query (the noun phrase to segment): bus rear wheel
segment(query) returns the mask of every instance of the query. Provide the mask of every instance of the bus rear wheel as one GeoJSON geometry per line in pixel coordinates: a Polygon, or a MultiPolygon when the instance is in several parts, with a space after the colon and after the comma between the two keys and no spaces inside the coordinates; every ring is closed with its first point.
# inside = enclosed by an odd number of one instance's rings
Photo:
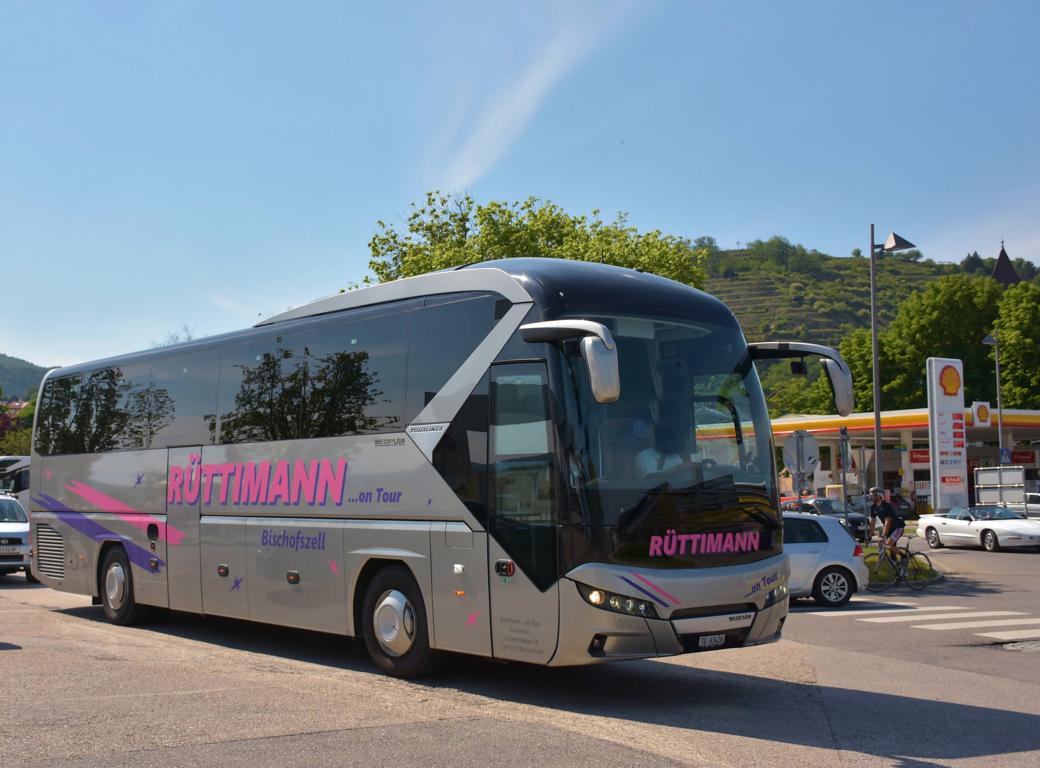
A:
{"type": "Polygon", "coordinates": [[[366,589],[362,611],[362,629],[365,645],[371,659],[382,671],[395,677],[414,678],[429,674],[435,663],[437,654],[430,648],[425,606],[420,590],[411,573],[404,567],[395,565],[384,568],[376,574],[366,589]]]}
{"type": "Polygon", "coordinates": [[[148,607],[135,602],[132,571],[124,549],[120,546],[113,546],[106,553],[101,570],[99,588],[104,612],[109,621],[115,624],[126,626],[142,623],[148,616],[148,607]]]}

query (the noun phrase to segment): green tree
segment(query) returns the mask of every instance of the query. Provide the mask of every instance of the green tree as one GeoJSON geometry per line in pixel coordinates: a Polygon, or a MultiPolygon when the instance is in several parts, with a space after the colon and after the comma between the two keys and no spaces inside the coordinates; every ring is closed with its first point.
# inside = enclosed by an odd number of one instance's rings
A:
{"type": "Polygon", "coordinates": [[[30,427],[25,429],[11,430],[6,432],[0,440],[0,455],[29,455],[30,451],[31,437],[32,431],[30,427]]]}
{"type": "Polygon", "coordinates": [[[884,360],[881,367],[883,399],[889,408],[921,407],[926,401],[926,358],[931,357],[947,357],[960,359],[964,362],[965,400],[995,400],[995,389],[988,349],[980,341],[993,326],[1002,292],[1001,286],[990,278],[961,274],[940,277],[920,292],[911,295],[899,308],[897,315],[883,335],[884,360]]]}
{"type": "MultiPolygon", "coordinates": [[[[1037,361],[1040,348],[1040,284],[1022,282],[1007,289],[1000,301],[994,331],[1000,347],[1002,406],[1014,408],[1040,409],[1040,366],[1037,361]]],[[[990,362],[986,370],[988,376],[993,369],[990,362]]]]}
{"type": "Polygon", "coordinates": [[[378,222],[378,230],[369,243],[371,255],[370,266],[377,280],[383,282],[462,265],[511,257],[551,257],[605,263],[655,273],[689,285],[700,286],[705,278],[704,263],[712,251],[707,241],[699,246],[688,239],[664,234],[659,231],[641,232],[628,224],[626,215],[620,212],[613,221],[605,222],[595,210],[588,216],[570,214],[554,203],[532,197],[522,202],[476,204],[470,196],[452,197],[430,191],[422,205],[413,204],[404,232],[383,221],[378,222]]]}

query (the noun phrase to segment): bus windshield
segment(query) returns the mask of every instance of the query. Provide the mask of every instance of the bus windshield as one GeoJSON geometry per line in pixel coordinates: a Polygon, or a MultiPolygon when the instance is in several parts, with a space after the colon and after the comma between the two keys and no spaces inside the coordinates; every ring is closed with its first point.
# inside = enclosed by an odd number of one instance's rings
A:
{"type": "Polygon", "coordinates": [[[648,516],[657,518],[655,529],[679,525],[732,525],[754,518],[771,518],[765,527],[775,529],[776,491],[768,416],[760,384],[740,329],[685,320],[621,316],[589,317],[609,327],[618,345],[621,395],[615,404],[599,404],[592,398],[580,356],[567,354],[571,393],[567,397],[569,433],[564,436],[569,489],[580,506],[583,525],[631,527],[646,524],[648,516]]]}

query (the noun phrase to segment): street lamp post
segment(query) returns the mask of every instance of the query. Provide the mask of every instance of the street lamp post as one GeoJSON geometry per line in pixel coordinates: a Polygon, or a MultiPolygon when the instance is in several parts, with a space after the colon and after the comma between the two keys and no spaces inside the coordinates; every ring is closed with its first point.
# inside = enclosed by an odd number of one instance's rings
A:
{"type": "Polygon", "coordinates": [[[998,427],[998,463],[1002,463],[1001,458],[1003,451],[1002,428],[1002,412],[999,361],[999,345],[997,339],[992,335],[987,334],[982,341],[983,344],[994,348],[995,364],[997,405],[998,427]]]}
{"type": "Polygon", "coordinates": [[[875,229],[873,224],[870,224],[870,293],[871,315],[872,365],[873,387],[874,438],[875,487],[882,488],[880,381],[879,354],[877,319],[876,272],[876,257],[879,252],[892,252],[910,249],[916,246],[892,232],[883,244],[875,243],[875,229]]]}

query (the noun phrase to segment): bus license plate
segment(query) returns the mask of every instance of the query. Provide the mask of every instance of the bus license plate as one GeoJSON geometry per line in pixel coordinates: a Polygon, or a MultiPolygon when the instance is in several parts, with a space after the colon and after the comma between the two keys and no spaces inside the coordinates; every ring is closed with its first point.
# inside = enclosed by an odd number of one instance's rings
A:
{"type": "Polygon", "coordinates": [[[725,644],[726,636],[724,632],[719,634],[705,635],[698,637],[698,647],[701,649],[708,649],[720,647],[725,644]]]}
{"type": "Polygon", "coordinates": [[[0,554],[18,554],[18,547],[14,546],[0,546],[0,554]]]}

